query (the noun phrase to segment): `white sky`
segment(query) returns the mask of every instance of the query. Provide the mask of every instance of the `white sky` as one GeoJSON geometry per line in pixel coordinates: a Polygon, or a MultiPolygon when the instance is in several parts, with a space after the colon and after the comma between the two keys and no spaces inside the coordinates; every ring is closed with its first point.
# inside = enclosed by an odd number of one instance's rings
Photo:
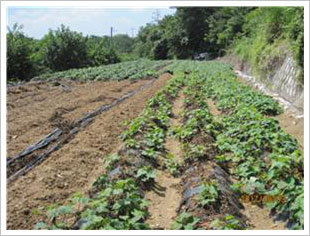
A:
{"type": "MultiPolygon", "coordinates": [[[[48,29],[56,29],[62,24],[69,26],[71,30],[81,32],[85,35],[109,35],[111,26],[115,29],[114,34],[124,33],[132,36],[132,32],[136,35],[140,27],[154,20],[156,9],[154,8],[86,8],[62,7],[10,7],[7,9],[8,25],[10,28],[15,22],[24,26],[23,30],[27,35],[38,39],[48,32],[48,29]]],[[[161,18],[166,15],[170,14],[174,14],[176,10],[166,7],[164,8],[158,8],[161,18]]]]}

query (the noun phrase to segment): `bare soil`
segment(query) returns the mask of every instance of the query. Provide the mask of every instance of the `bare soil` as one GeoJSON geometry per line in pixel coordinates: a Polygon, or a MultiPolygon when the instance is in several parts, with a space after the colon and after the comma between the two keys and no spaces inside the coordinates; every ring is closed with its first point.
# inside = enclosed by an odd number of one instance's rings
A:
{"type": "Polygon", "coordinates": [[[221,111],[217,109],[215,102],[211,99],[207,99],[208,107],[211,114],[212,115],[216,117],[217,116],[221,115],[222,113],[221,111]]]}
{"type": "Polygon", "coordinates": [[[54,86],[50,83],[30,83],[17,87],[9,88],[7,92],[7,156],[11,158],[23,150],[23,149],[41,139],[56,127],[60,127],[68,125],[77,119],[103,105],[111,103],[121,96],[145,84],[148,80],[140,80],[135,82],[131,81],[122,81],[118,82],[112,81],[103,82],[103,81],[83,83],[77,82],[71,82],[66,84],[70,89],[68,92],[62,85],[54,86]]]}
{"type": "Polygon", "coordinates": [[[297,118],[292,115],[289,111],[285,111],[285,112],[275,117],[278,120],[281,127],[285,132],[291,135],[295,138],[296,138],[299,144],[300,144],[300,147],[303,151],[304,147],[304,118],[297,118]]]}
{"type": "MultiPolygon", "coordinates": [[[[177,98],[176,99],[173,104],[172,111],[173,116],[170,121],[172,127],[180,127],[182,124],[182,118],[180,113],[182,112],[183,108],[184,95],[182,91],[180,91],[177,98]]],[[[182,155],[182,151],[180,142],[175,138],[170,136],[168,136],[165,141],[165,147],[169,153],[171,153],[176,160],[180,162],[184,161],[183,160],[182,155]]]]}
{"type": "MultiPolygon", "coordinates": [[[[36,167],[26,175],[21,177],[7,187],[7,229],[32,229],[35,223],[41,220],[41,216],[33,214],[32,211],[38,207],[39,211],[44,207],[46,207],[53,203],[63,204],[70,195],[76,192],[87,192],[93,183],[103,171],[102,161],[104,157],[117,148],[120,144],[119,136],[123,129],[122,122],[135,118],[144,108],[148,99],[152,97],[158,90],[164,86],[166,82],[171,76],[168,74],[164,74],[150,86],[117,106],[112,108],[98,116],[93,123],[79,133],[63,147],[51,154],[47,160],[36,167]]],[[[94,107],[90,101],[95,99],[103,94],[108,96],[119,97],[120,93],[131,90],[147,82],[141,81],[134,83],[127,81],[123,82],[106,82],[84,85],[82,84],[71,87],[71,93],[75,94],[74,96],[65,94],[57,88],[45,88],[48,90],[52,90],[50,95],[54,94],[54,99],[47,97],[44,100],[49,101],[45,107],[38,105],[29,114],[26,109],[23,114],[27,114],[29,117],[35,113],[35,117],[42,113],[45,123],[57,108],[57,103],[66,108],[76,104],[80,107],[84,104],[80,114],[98,107],[98,103],[94,107]],[[53,111],[49,112],[43,110],[52,107],[53,111]],[[102,92],[104,87],[106,93],[102,92]],[[76,93],[73,92],[75,87],[76,93]]],[[[32,139],[30,133],[35,134],[29,127],[29,134],[25,138],[27,145],[37,140],[39,135],[32,139]]],[[[10,118],[14,113],[9,111],[9,117],[8,123],[12,127],[10,135],[14,135],[12,122],[19,123],[14,118],[10,118]]],[[[31,107],[31,99],[26,103],[22,99],[29,99],[27,95],[16,100],[18,100],[26,106],[31,107]]],[[[11,145],[10,153],[13,153],[18,144],[11,145]]],[[[40,124],[39,119],[32,118],[40,124]]],[[[21,150],[25,144],[20,144],[21,150]]],[[[13,98],[7,102],[13,102],[13,98]]],[[[33,90],[32,94],[37,94],[33,90]]],[[[80,117],[77,113],[75,117],[80,117]]],[[[66,114],[68,118],[71,115],[66,114]]],[[[46,129],[44,133],[48,133],[46,129]]],[[[27,120],[30,122],[31,118],[27,120]]]]}
{"type": "Polygon", "coordinates": [[[248,203],[243,203],[244,208],[246,209],[242,212],[248,219],[248,223],[251,228],[251,230],[287,230],[283,221],[277,221],[275,222],[270,215],[270,211],[268,208],[264,207],[262,208],[254,204],[248,203]]]}
{"type": "Polygon", "coordinates": [[[156,176],[157,190],[148,191],[145,196],[146,200],[150,201],[150,205],[148,209],[150,216],[146,222],[154,229],[170,229],[174,218],[177,214],[177,209],[179,206],[181,199],[181,193],[178,187],[180,180],[179,178],[175,178],[168,173],[158,170],[156,176]]]}

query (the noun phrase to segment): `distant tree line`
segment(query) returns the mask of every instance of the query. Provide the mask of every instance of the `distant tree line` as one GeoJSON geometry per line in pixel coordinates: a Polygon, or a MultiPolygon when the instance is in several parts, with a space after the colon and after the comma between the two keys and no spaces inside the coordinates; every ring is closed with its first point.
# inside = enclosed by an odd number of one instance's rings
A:
{"type": "Polygon", "coordinates": [[[225,55],[227,53],[235,53],[243,59],[249,61],[253,67],[263,71],[273,67],[273,62],[281,60],[285,50],[292,52],[299,66],[303,68],[303,49],[304,45],[303,26],[303,7],[178,7],[174,15],[168,15],[154,23],[150,23],[140,28],[136,37],[132,38],[127,35],[114,35],[112,45],[109,36],[89,36],[85,37],[80,33],[72,31],[63,25],[56,30],[51,30],[40,40],[27,37],[19,26],[15,25],[7,34],[7,64],[8,78],[15,78],[21,80],[26,80],[39,73],[50,71],[57,71],[76,68],[109,64],[144,57],[152,59],[191,59],[196,53],[207,52],[214,58],[225,55]]]}
{"type": "Polygon", "coordinates": [[[85,37],[80,33],[71,30],[63,25],[56,30],[51,30],[40,40],[28,37],[22,32],[22,26],[15,24],[12,28],[8,30],[7,37],[7,77],[11,80],[29,80],[34,76],[41,73],[59,71],[75,68],[87,67],[103,65],[115,63],[128,59],[128,54],[133,50],[134,40],[127,35],[123,34],[115,35],[112,42],[108,36],[98,37],[100,36],[89,36],[85,37]]]}

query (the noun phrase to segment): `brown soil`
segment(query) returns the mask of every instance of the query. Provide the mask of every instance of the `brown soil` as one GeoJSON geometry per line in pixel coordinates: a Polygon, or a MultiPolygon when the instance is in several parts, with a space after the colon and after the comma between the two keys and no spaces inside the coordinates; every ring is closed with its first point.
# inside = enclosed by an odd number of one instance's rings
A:
{"type": "Polygon", "coordinates": [[[304,146],[304,118],[297,118],[292,115],[289,111],[285,111],[284,113],[277,116],[274,118],[278,119],[280,125],[283,130],[297,139],[299,144],[300,144],[301,149],[303,150],[304,146]]]}
{"type": "MultiPolygon", "coordinates": [[[[182,125],[182,121],[181,114],[183,107],[184,95],[182,91],[180,91],[176,100],[174,101],[172,109],[173,118],[171,118],[170,122],[172,127],[179,127],[182,125]]],[[[176,160],[180,162],[182,162],[183,161],[182,156],[182,151],[180,142],[176,139],[174,137],[168,136],[165,141],[165,147],[167,150],[167,152],[171,153],[176,160]]]]}
{"type": "Polygon", "coordinates": [[[9,88],[7,92],[7,156],[11,158],[23,150],[23,149],[41,139],[56,127],[60,127],[71,123],[75,120],[103,105],[111,103],[119,97],[145,84],[148,80],[141,80],[136,82],[128,81],[114,82],[116,81],[101,82],[103,81],[84,83],[76,82],[72,82],[68,84],[70,88],[70,92],[65,91],[63,86],[53,86],[47,83],[30,83],[17,87],[9,88]]]}
{"type": "Polygon", "coordinates": [[[146,200],[150,201],[150,205],[148,209],[150,216],[147,222],[153,229],[170,229],[174,218],[177,216],[177,209],[179,206],[181,199],[181,192],[178,188],[179,183],[181,179],[172,177],[169,173],[157,170],[156,182],[159,186],[156,187],[157,191],[151,191],[147,192],[145,196],[146,200]]]}
{"type": "Polygon", "coordinates": [[[274,221],[269,214],[270,210],[267,208],[261,208],[258,206],[254,204],[248,203],[243,203],[245,209],[243,213],[248,219],[248,223],[252,230],[287,230],[283,221],[278,221],[274,222],[274,221]]]}
{"type": "MultiPolygon", "coordinates": [[[[170,78],[170,74],[164,74],[149,87],[142,91],[115,107],[114,107],[98,116],[93,123],[79,133],[67,144],[60,149],[51,154],[49,158],[26,175],[21,177],[7,187],[7,229],[32,229],[35,223],[41,219],[41,216],[32,214],[32,211],[37,208],[41,209],[53,203],[63,204],[69,196],[77,191],[86,192],[95,180],[103,171],[102,159],[108,154],[119,146],[120,142],[118,137],[122,131],[122,122],[126,120],[130,120],[134,118],[142,111],[146,104],[147,99],[151,98],[158,90],[165,85],[166,81],[170,78]]],[[[76,104],[85,95],[91,100],[101,95],[101,91],[95,87],[100,87],[99,82],[96,86],[89,83],[90,87],[83,85],[85,91],[79,90],[80,98],[76,100],[76,104]]],[[[122,86],[124,92],[132,89],[132,84],[129,81],[125,82],[104,82],[105,85],[110,84],[109,91],[120,89],[122,86]]],[[[69,96],[65,99],[61,96],[55,97],[54,101],[66,101],[70,104],[75,104],[69,102],[69,96]]],[[[89,104],[84,100],[79,103],[88,104],[87,108],[90,112],[89,104]]],[[[144,80],[136,83],[137,86],[145,83],[144,80]]]]}
{"type": "Polygon", "coordinates": [[[178,96],[174,102],[173,105],[172,110],[173,118],[171,120],[171,125],[174,126],[181,126],[182,124],[181,120],[182,120],[180,112],[181,113],[183,109],[183,102],[185,98],[185,97],[182,90],[181,90],[178,95],[178,96]]]}
{"type": "Polygon", "coordinates": [[[207,99],[208,107],[211,114],[211,115],[216,116],[218,116],[222,114],[221,111],[218,110],[215,103],[212,99],[207,99]]]}
{"type": "MultiPolygon", "coordinates": [[[[173,177],[169,174],[163,171],[157,170],[156,182],[159,186],[152,191],[146,192],[146,199],[150,201],[150,205],[148,209],[150,217],[147,221],[153,229],[170,229],[174,218],[177,216],[177,208],[179,207],[181,200],[181,193],[178,187],[180,183],[181,179],[173,177]]],[[[181,90],[173,104],[172,110],[173,118],[170,120],[172,127],[181,126],[181,118],[180,114],[182,110],[183,106],[184,95],[181,90]]],[[[168,136],[165,141],[165,148],[167,152],[172,154],[177,161],[182,162],[182,151],[180,142],[176,139],[174,137],[168,136]]]]}

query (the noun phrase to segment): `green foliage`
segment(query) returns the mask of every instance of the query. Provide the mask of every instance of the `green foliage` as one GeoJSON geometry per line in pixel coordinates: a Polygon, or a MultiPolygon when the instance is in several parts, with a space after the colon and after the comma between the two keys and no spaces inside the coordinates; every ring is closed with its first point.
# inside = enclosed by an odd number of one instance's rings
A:
{"type": "Polygon", "coordinates": [[[120,60],[114,48],[106,45],[108,43],[103,39],[102,39],[97,43],[90,39],[87,40],[87,44],[88,50],[87,48],[88,58],[88,65],[93,66],[99,66],[103,65],[112,64],[119,62],[120,62],[120,60]]]}
{"type": "Polygon", "coordinates": [[[26,37],[22,31],[22,26],[15,24],[12,29],[9,29],[9,33],[7,33],[7,74],[8,80],[29,80],[35,72],[35,68],[32,57],[33,49],[32,47],[34,43],[32,39],[26,37]]]}
{"type": "Polygon", "coordinates": [[[188,144],[184,144],[184,148],[186,153],[185,155],[185,159],[192,160],[203,159],[206,154],[206,147],[203,145],[188,144]]]}
{"type": "Polygon", "coordinates": [[[124,179],[108,182],[106,178],[101,178],[100,183],[106,185],[94,197],[86,200],[86,199],[80,196],[76,196],[70,205],[66,205],[55,208],[51,207],[47,214],[49,218],[50,222],[47,223],[43,222],[39,222],[35,227],[35,229],[70,229],[71,225],[66,223],[66,218],[68,219],[78,216],[77,225],[79,229],[90,230],[102,230],[100,229],[108,230],[115,229],[113,230],[122,229],[147,229],[150,227],[143,222],[147,216],[147,210],[148,202],[144,200],[133,179],[124,179]],[[76,212],[72,210],[75,203],[83,203],[84,207],[76,212]]]}
{"type": "Polygon", "coordinates": [[[150,166],[145,166],[138,169],[138,170],[135,177],[139,180],[143,182],[143,183],[147,183],[154,182],[155,180],[156,174],[154,169],[150,166]]]}
{"type": "Polygon", "coordinates": [[[131,53],[133,51],[134,43],[134,38],[129,37],[127,34],[116,34],[113,38],[113,46],[118,53],[131,53]]]}
{"type": "Polygon", "coordinates": [[[45,45],[46,51],[44,61],[46,65],[47,65],[54,71],[66,70],[72,68],[77,68],[82,67],[87,65],[87,54],[86,39],[79,33],[72,31],[67,27],[61,24],[61,27],[56,30],[50,30],[48,34],[43,38],[45,45]]]}
{"type": "Polygon", "coordinates": [[[32,79],[35,80],[45,80],[49,81],[54,80],[66,80],[66,79],[82,81],[91,80],[100,81],[113,80],[117,80],[132,79],[130,80],[142,79],[151,76],[156,77],[159,75],[154,71],[157,67],[165,65],[168,62],[160,61],[153,61],[141,59],[140,60],[120,63],[109,65],[88,68],[76,69],[72,69],[65,71],[52,73],[48,73],[37,76],[32,79]]]}
{"type": "Polygon", "coordinates": [[[223,219],[219,218],[214,219],[211,223],[210,225],[211,229],[220,230],[242,230],[246,229],[244,227],[239,220],[235,217],[231,215],[226,215],[228,216],[223,217],[223,219]]]}
{"type": "Polygon", "coordinates": [[[120,157],[115,153],[112,154],[106,157],[105,162],[105,166],[104,164],[105,168],[107,168],[109,170],[113,169],[115,164],[119,161],[120,157]]]}
{"type": "Polygon", "coordinates": [[[190,230],[197,229],[197,224],[199,223],[200,219],[189,214],[190,213],[182,212],[176,219],[173,223],[172,228],[174,230],[190,230]]]}
{"type": "Polygon", "coordinates": [[[201,191],[197,197],[197,199],[199,203],[200,206],[205,207],[217,201],[219,196],[219,191],[216,183],[214,182],[207,182],[203,184],[202,187],[201,191]]]}
{"type": "Polygon", "coordinates": [[[165,161],[165,166],[169,171],[171,175],[176,176],[180,173],[180,163],[178,161],[174,160],[174,158],[172,154],[171,153],[167,153],[165,161]]]}
{"type": "MultiPolygon", "coordinates": [[[[284,56],[289,53],[293,53],[296,63],[302,70],[303,64],[304,37],[303,32],[303,7],[260,7],[247,14],[243,29],[243,35],[236,39],[232,48],[235,53],[243,59],[249,61],[254,71],[262,76],[265,76],[267,71],[270,72],[277,68],[284,59],[284,56]]],[[[301,73],[299,76],[300,81],[303,82],[303,77],[301,73]]]]}
{"type": "Polygon", "coordinates": [[[280,195],[284,197],[285,201],[277,201],[267,204],[276,212],[283,214],[290,212],[290,222],[294,223],[296,228],[303,228],[303,220],[299,217],[303,211],[303,207],[300,203],[302,198],[303,190],[303,156],[299,149],[297,141],[281,129],[278,121],[272,118],[265,117],[263,114],[279,114],[282,110],[277,103],[271,98],[251,89],[246,86],[241,86],[228,71],[230,70],[223,65],[214,63],[212,70],[206,66],[197,67],[201,73],[206,73],[200,78],[209,85],[203,88],[207,96],[211,97],[215,100],[218,107],[226,111],[228,115],[224,115],[220,121],[220,132],[214,132],[216,139],[216,143],[219,153],[219,159],[225,162],[233,162],[235,167],[232,172],[239,180],[234,187],[238,192],[243,191],[249,194],[255,194],[280,195]],[[299,201],[295,202],[298,197],[299,201]]]}

